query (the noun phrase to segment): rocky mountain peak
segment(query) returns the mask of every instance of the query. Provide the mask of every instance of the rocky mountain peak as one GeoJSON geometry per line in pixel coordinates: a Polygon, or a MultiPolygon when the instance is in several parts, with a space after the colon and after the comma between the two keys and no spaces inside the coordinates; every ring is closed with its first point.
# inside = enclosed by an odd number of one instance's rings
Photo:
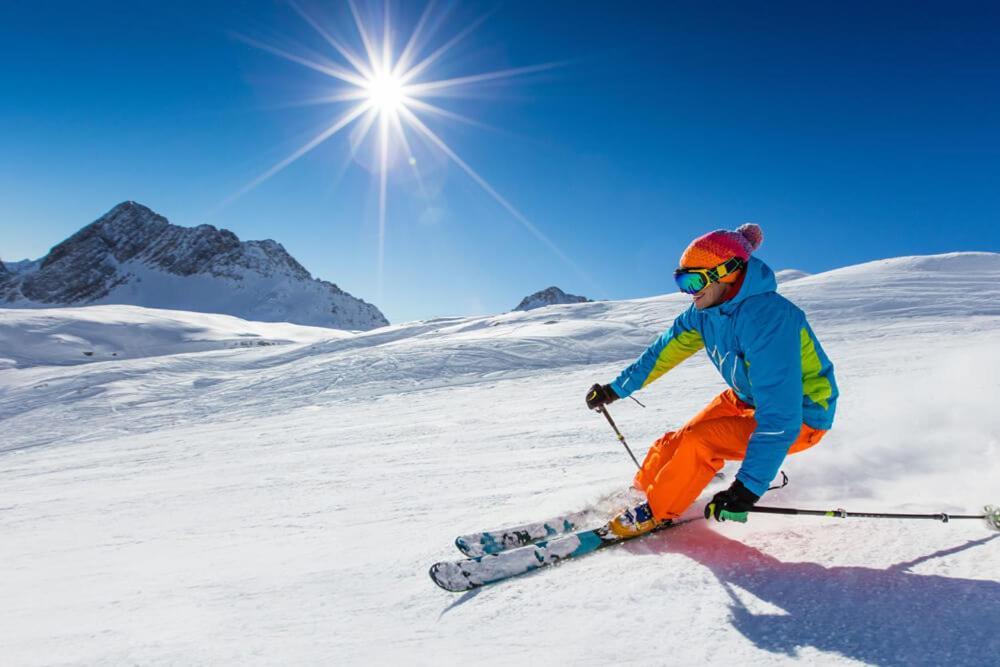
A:
{"type": "Polygon", "coordinates": [[[276,320],[341,328],[368,329],[389,324],[377,308],[347,294],[334,284],[316,279],[275,240],[241,242],[234,232],[205,224],[189,228],[171,224],[167,219],[135,201],[122,202],[56,246],[38,265],[21,272],[0,271],[0,303],[19,304],[84,305],[94,303],[119,303],[232,314],[251,319],[276,320]],[[235,290],[228,298],[223,294],[235,290]],[[202,293],[209,288],[214,294],[202,293]]]}
{"type": "Polygon", "coordinates": [[[524,298],[514,310],[517,311],[526,311],[550,305],[578,303],[590,302],[591,300],[585,297],[565,293],[559,287],[552,286],[532,294],[524,298]]]}

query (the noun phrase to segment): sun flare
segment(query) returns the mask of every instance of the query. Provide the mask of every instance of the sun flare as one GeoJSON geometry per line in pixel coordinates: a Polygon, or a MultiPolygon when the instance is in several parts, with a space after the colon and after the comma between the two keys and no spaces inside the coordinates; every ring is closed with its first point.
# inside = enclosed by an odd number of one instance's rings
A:
{"type": "Polygon", "coordinates": [[[382,20],[366,25],[355,0],[347,2],[363,51],[355,51],[293,0],[288,0],[289,4],[342,59],[342,63],[312,54],[302,55],[246,37],[240,37],[247,43],[282,58],[323,74],[338,82],[340,87],[309,103],[350,104],[330,124],[309,141],[267,170],[226,201],[232,201],[260,185],[341,131],[357,122],[356,146],[372,135],[375,142],[378,184],[378,273],[380,294],[383,265],[388,177],[393,155],[402,154],[401,164],[407,165],[420,180],[419,162],[413,155],[410,135],[445,156],[464,172],[536,238],[589,282],[590,278],[529,220],[466,162],[424,122],[421,116],[482,126],[479,122],[429,102],[433,98],[456,98],[473,87],[558,67],[561,63],[547,63],[435,80],[429,76],[445,55],[477,28],[487,17],[480,17],[436,48],[431,48],[432,38],[447,12],[438,17],[430,16],[434,1],[429,2],[401,51],[395,52],[388,0],[383,5],[382,20]]]}
{"type": "Polygon", "coordinates": [[[365,91],[367,95],[367,99],[373,108],[380,113],[397,114],[406,103],[406,88],[399,77],[387,72],[381,72],[366,81],[365,91]]]}

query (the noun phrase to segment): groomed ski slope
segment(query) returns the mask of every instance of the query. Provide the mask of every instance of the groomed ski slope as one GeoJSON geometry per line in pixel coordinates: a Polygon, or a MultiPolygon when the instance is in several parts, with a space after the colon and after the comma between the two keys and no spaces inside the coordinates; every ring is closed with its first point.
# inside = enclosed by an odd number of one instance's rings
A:
{"type": "MultiPolygon", "coordinates": [[[[0,448],[0,664],[585,664],[772,664],[987,665],[1000,655],[1000,538],[976,522],[902,522],[753,516],[747,525],[696,523],[464,596],[442,592],[426,577],[429,564],[458,556],[454,536],[592,506],[610,512],[635,469],[601,418],[583,408],[583,392],[595,381],[607,382],[687,305],[683,294],[644,299],[568,305],[488,317],[437,319],[354,334],[132,307],[0,312],[0,448]],[[264,340],[275,345],[240,345],[239,340],[264,340]]],[[[766,504],[862,510],[973,512],[1000,499],[1000,257],[986,252],[884,260],[783,282],[779,290],[804,308],[835,365],[842,394],[835,428],[817,448],[786,460],[791,486],[766,496],[766,504]]],[[[661,432],[678,426],[724,387],[714,368],[699,354],[637,396],[649,407],[619,401],[610,410],[639,456],[661,432]]]]}

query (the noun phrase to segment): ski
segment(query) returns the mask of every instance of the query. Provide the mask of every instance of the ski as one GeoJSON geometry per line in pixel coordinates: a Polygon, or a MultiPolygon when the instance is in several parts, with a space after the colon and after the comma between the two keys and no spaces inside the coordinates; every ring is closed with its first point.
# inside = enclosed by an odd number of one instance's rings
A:
{"type": "Polygon", "coordinates": [[[500,553],[525,546],[545,539],[579,530],[582,526],[594,514],[588,510],[551,518],[547,520],[491,531],[486,531],[459,536],[455,540],[456,547],[464,554],[470,558],[500,553]]]}
{"type": "MultiPolygon", "coordinates": [[[[500,553],[525,546],[549,538],[579,530],[587,523],[603,520],[607,515],[592,507],[591,509],[560,515],[546,520],[510,527],[461,535],[455,539],[455,546],[469,558],[500,553]]],[[[725,479],[724,472],[717,472],[715,479],[725,479]]]]}
{"type": "Polygon", "coordinates": [[[434,563],[429,572],[431,579],[440,587],[451,592],[463,592],[557,564],[565,559],[576,558],[613,545],[687,523],[690,519],[661,524],[652,531],[633,537],[620,537],[613,534],[607,524],[596,529],[577,531],[509,550],[455,561],[434,563]]]}

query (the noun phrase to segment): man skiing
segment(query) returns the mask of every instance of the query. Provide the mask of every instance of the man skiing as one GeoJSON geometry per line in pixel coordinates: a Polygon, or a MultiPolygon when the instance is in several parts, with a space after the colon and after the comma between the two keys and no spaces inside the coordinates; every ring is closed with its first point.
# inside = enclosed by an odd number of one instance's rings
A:
{"type": "Polygon", "coordinates": [[[763,234],[758,225],[746,224],[734,231],[716,230],[694,240],[683,253],[674,277],[681,291],[692,295],[692,305],[676,318],[672,326],[610,384],[594,384],[585,396],[588,408],[597,409],[647,386],[703,347],[729,387],[679,430],[666,433],[652,445],[635,480],[635,487],[646,494],[647,502],[627,510],[611,521],[611,530],[619,536],[639,535],[677,517],[694,502],[726,460],[743,460],[732,486],[716,494],[705,508],[706,519],[746,521],[747,513],[766,491],[786,455],[814,446],[832,426],[838,392],[832,366],[801,310],[777,292],[774,271],[751,253],[759,247],[763,234]]]}

